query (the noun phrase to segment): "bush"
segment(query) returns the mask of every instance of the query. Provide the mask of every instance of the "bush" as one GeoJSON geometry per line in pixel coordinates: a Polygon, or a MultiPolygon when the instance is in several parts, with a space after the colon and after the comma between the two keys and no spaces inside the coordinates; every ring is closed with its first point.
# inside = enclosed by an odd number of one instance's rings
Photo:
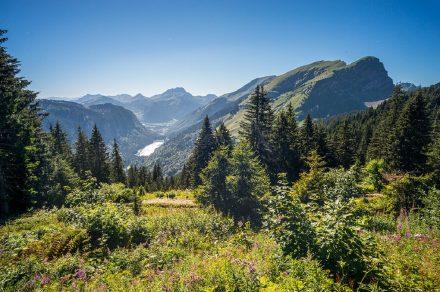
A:
{"type": "Polygon", "coordinates": [[[423,199],[424,208],[423,208],[421,213],[424,220],[430,227],[430,228],[435,229],[440,232],[440,190],[436,189],[430,189],[427,194],[423,199]]]}
{"type": "Polygon", "coordinates": [[[139,219],[135,217],[131,209],[114,203],[107,202],[103,204],[98,205],[94,208],[81,206],[74,209],[61,209],[58,213],[59,219],[64,222],[68,222],[73,223],[85,229],[91,238],[92,245],[96,247],[103,246],[110,248],[114,248],[120,246],[128,246],[132,244],[137,244],[142,243],[148,240],[149,235],[145,220],[139,219]]]}
{"type": "Polygon", "coordinates": [[[423,206],[423,201],[429,188],[428,187],[428,178],[424,177],[418,177],[409,175],[405,175],[397,180],[391,183],[386,189],[386,195],[392,199],[395,214],[398,215],[403,208],[408,212],[414,209],[417,209],[423,206]]]}
{"type": "Polygon", "coordinates": [[[329,269],[337,278],[344,279],[348,282],[352,281],[359,282],[363,279],[367,272],[371,272],[369,276],[375,275],[371,265],[378,252],[375,248],[375,243],[372,238],[366,239],[362,238],[359,234],[359,229],[356,225],[348,203],[344,203],[340,198],[324,205],[323,211],[314,223],[316,235],[316,255],[318,259],[322,264],[324,268],[329,269]]]}
{"type": "Polygon", "coordinates": [[[378,159],[373,159],[368,162],[362,170],[362,174],[363,178],[362,187],[367,191],[374,192],[379,192],[383,189],[384,185],[384,179],[382,174],[384,170],[384,160],[382,159],[376,160],[378,159]]]}
{"type": "Polygon", "coordinates": [[[311,223],[308,219],[305,211],[301,205],[298,199],[295,199],[291,196],[285,175],[281,175],[278,184],[274,189],[274,194],[271,196],[267,205],[267,212],[264,217],[264,225],[267,230],[272,236],[279,243],[286,254],[290,254],[295,257],[299,257],[306,256],[308,251],[313,247],[314,234],[311,223]]]}

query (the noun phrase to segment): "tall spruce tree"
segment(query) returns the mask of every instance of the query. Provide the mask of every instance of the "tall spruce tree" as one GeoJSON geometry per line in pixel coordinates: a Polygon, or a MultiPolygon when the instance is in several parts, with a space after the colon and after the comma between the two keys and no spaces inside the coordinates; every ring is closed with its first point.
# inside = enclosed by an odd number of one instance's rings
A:
{"type": "Polygon", "coordinates": [[[24,210],[38,200],[38,196],[43,190],[46,178],[45,155],[46,148],[43,142],[43,134],[41,128],[41,120],[38,113],[39,109],[35,100],[38,94],[26,88],[30,82],[18,76],[19,72],[19,61],[7,53],[4,44],[7,40],[5,30],[0,30],[0,214],[8,214],[11,208],[15,211],[24,210]]]}
{"type": "Polygon", "coordinates": [[[61,125],[59,121],[56,121],[55,125],[52,129],[52,126],[50,130],[51,140],[51,145],[50,149],[52,153],[52,155],[61,155],[65,160],[70,161],[72,157],[72,153],[68,140],[67,135],[62,129],[61,125]]]}
{"type": "Polygon", "coordinates": [[[77,135],[77,139],[74,146],[73,165],[76,172],[82,180],[87,177],[86,172],[90,170],[89,152],[89,143],[88,139],[86,135],[80,127],[78,127],[77,135]]]}
{"type": "MultiPolygon", "coordinates": [[[[272,170],[273,166],[272,152],[270,146],[270,139],[272,132],[272,123],[274,116],[267,94],[262,85],[258,85],[253,93],[252,93],[246,106],[246,111],[244,115],[244,121],[240,124],[241,128],[240,134],[249,144],[251,148],[259,158],[267,170],[272,170]]],[[[273,174],[273,171],[269,172],[273,174]]]]}
{"type": "Polygon", "coordinates": [[[197,190],[197,200],[204,205],[211,205],[216,209],[221,211],[227,214],[235,208],[235,203],[226,185],[226,179],[230,172],[229,167],[230,164],[229,159],[230,150],[226,145],[222,145],[214,152],[207,166],[202,170],[201,179],[202,184],[197,190]]]}
{"type": "Polygon", "coordinates": [[[315,139],[316,137],[314,123],[309,113],[306,117],[300,130],[301,149],[302,157],[304,158],[308,156],[313,149],[314,151],[317,147],[315,139]]]}
{"type": "Polygon", "coordinates": [[[227,148],[231,150],[233,145],[233,141],[231,135],[229,131],[226,127],[223,122],[222,122],[216,130],[215,133],[215,139],[218,147],[219,146],[227,146],[227,148]]]}
{"type": "Polygon", "coordinates": [[[201,182],[200,178],[200,174],[203,168],[205,168],[209,160],[212,153],[216,147],[216,143],[211,126],[208,116],[206,116],[203,122],[201,130],[198,137],[193,151],[189,160],[189,164],[191,176],[191,186],[195,187],[199,186],[201,182]]]}
{"type": "Polygon", "coordinates": [[[122,158],[120,154],[119,147],[117,143],[116,139],[114,139],[113,147],[111,155],[111,170],[110,168],[111,180],[113,182],[126,183],[126,177],[124,169],[124,164],[122,158]]]}
{"type": "Polygon", "coordinates": [[[346,119],[338,130],[335,137],[336,139],[334,142],[334,149],[336,157],[338,164],[343,166],[344,168],[348,168],[354,163],[355,155],[355,146],[353,138],[353,132],[349,123],[346,119]]]}
{"type": "Polygon", "coordinates": [[[235,146],[232,152],[230,160],[230,173],[226,180],[228,192],[232,197],[233,205],[229,207],[229,212],[237,219],[249,219],[254,223],[259,224],[264,210],[265,201],[270,191],[270,181],[266,171],[251,148],[247,141],[242,141],[235,146]]]}
{"type": "Polygon", "coordinates": [[[134,165],[130,165],[127,171],[127,186],[131,188],[132,188],[138,185],[137,180],[137,167],[134,165]]]}
{"type": "Polygon", "coordinates": [[[414,171],[421,172],[426,162],[426,148],[430,142],[430,123],[429,118],[426,112],[426,106],[422,95],[419,93],[410,97],[398,121],[397,130],[397,143],[396,152],[398,156],[398,161],[397,165],[400,170],[410,172],[414,171]]]}
{"type": "Polygon", "coordinates": [[[107,151],[106,146],[100,133],[95,123],[93,128],[92,133],[90,140],[89,147],[89,153],[90,167],[92,176],[96,178],[98,183],[105,182],[109,182],[110,171],[109,166],[108,155],[107,151]]]}
{"type": "Polygon", "coordinates": [[[180,188],[185,189],[189,188],[191,185],[191,176],[190,172],[186,163],[184,164],[179,176],[179,184],[180,188]]]}
{"type": "Polygon", "coordinates": [[[301,167],[301,159],[298,129],[295,114],[291,105],[289,104],[287,110],[279,113],[274,123],[272,139],[272,146],[275,163],[275,173],[286,173],[289,181],[292,181],[297,178],[301,167]]]}

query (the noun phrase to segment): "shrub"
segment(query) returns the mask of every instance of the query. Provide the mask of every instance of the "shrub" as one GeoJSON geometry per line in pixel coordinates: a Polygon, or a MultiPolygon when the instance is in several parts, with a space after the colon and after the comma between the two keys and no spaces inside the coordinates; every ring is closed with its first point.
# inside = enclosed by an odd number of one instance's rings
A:
{"type": "Polygon", "coordinates": [[[316,255],[322,264],[324,268],[328,269],[338,278],[348,277],[344,280],[351,281],[360,282],[368,271],[371,271],[370,276],[374,274],[371,265],[377,252],[373,238],[366,240],[359,235],[359,229],[356,225],[348,203],[344,203],[342,199],[338,199],[325,204],[322,212],[318,218],[314,223],[316,234],[316,255]]]}
{"type": "Polygon", "coordinates": [[[98,205],[94,208],[81,206],[74,209],[61,209],[58,213],[59,219],[65,222],[71,222],[81,227],[86,229],[91,239],[92,244],[96,247],[102,246],[106,246],[110,248],[114,248],[120,246],[127,246],[131,244],[138,244],[148,240],[149,235],[145,220],[136,218],[131,209],[114,203],[107,202],[103,204],[98,205]]]}
{"type": "Polygon", "coordinates": [[[430,189],[427,194],[423,199],[424,207],[422,210],[422,217],[426,223],[431,227],[429,228],[435,229],[440,232],[440,190],[436,189],[430,189]]]}
{"type": "Polygon", "coordinates": [[[280,175],[278,185],[274,189],[274,193],[270,198],[267,207],[267,212],[264,217],[264,225],[267,230],[272,236],[279,243],[286,254],[290,254],[295,257],[305,256],[310,249],[312,248],[314,239],[314,233],[312,229],[311,223],[308,218],[305,211],[297,198],[294,199],[291,195],[285,175],[280,175]]]}
{"type": "Polygon", "coordinates": [[[357,185],[357,178],[354,170],[350,170],[346,171],[343,169],[333,169],[328,172],[324,174],[323,181],[323,186],[322,193],[325,200],[334,200],[337,198],[341,198],[347,200],[356,197],[360,196],[362,193],[361,189],[357,185]]]}
{"type": "Polygon", "coordinates": [[[363,181],[362,185],[364,189],[371,192],[374,191],[378,192],[382,190],[384,186],[384,179],[382,174],[384,170],[384,159],[373,159],[368,162],[362,170],[363,181]]]}
{"type": "Polygon", "coordinates": [[[386,195],[392,198],[395,215],[399,214],[402,209],[404,209],[408,211],[419,208],[423,206],[423,200],[428,190],[428,178],[424,177],[418,177],[409,175],[405,175],[397,180],[393,182],[388,186],[386,190],[386,195]]]}

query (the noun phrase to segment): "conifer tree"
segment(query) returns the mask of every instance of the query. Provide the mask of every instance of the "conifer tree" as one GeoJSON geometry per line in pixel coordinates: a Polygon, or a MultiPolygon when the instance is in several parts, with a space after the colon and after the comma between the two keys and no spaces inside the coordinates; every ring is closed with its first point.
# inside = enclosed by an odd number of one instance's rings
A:
{"type": "Polygon", "coordinates": [[[258,85],[252,94],[246,107],[246,111],[244,115],[244,121],[240,124],[241,128],[240,135],[246,139],[253,151],[259,158],[267,170],[272,170],[273,161],[270,146],[270,139],[272,131],[273,112],[271,108],[270,101],[262,85],[258,85]]]}
{"type": "Polygon", "coordinates": [[[109,182],[109,177],[110,173],[108,157],[106,146],[100,133],[95,123],[90,140],[89,147],[89,153],[90,167],[92,176],[96,178],[98,183],[105,182],[109,182]]]}
{"type": "Polygon", "coordinates": [[[426,161],[426,148],[430,142],[430,123],[429,118],[426,112],[425,105],[422,95],[419,93],[412,96],[406,105],[398,121],[397,130],[397,145],[396,150],[398,157],[398,169],[409,172],[414,171],[422,171],[426,161]]]}
{"type": "Polygon", "coordinates": [[[127,183],[128,187],[132,188],[136,186],[137,186],[137,169],[135,165],[130,165],[127,171],[127,183]]]}
{"type": "Polygon", "coordinates": [[[298,129],[293,109],[290,104],[286,110],[279,113],[274,123],[272,139],[272,147],[275,160],[275,173],[286,173],[289,181],[293,181],[298,175],[301,165],[298,129]]]}
{"type": "Polygon", "coordinates": [[[191,176],[186,163],[184,164],[179,176],[179,184],[180,188],[185,189],[189,188],[190,186],[191,176]]]}
{"type": "Polygon", "coordinates": [[[19,61],[8,54],[4,45],[7,40],[5,30],[0,30],[0,177],[0,214],[9,214],[9,209],[24,210],[38,200],[37,196],[42,192],[45,184],[46,175],[45,146],[43,142],[43,136],[40,117],[38,113],[39,109],[36,100],[37,93],[27,89],[30,82],[18,76],[19,72],[19,61]]]}
{"type": "Polygon", "coordinates": [[[405,104],[406,96],[398,85],[394,90],[391,98],[384,105],[386,116],[381,116],[378,123],[375,127],[373,131],[372,137],[367,149],[367,160],[376,159],[384,159],[389,168],[397,168],[398,159],[396,151],[397,145],[397,134],[396,125],[401,111],[402,104],[405,104]]]}
{"type": "Polygon", "coordinates": [[[233,145],[233,141],[229,131],[226,127],[223,122],[222,122],[216,130],[215,133],[215,138],[217,146],[226,146],[231,150],[233,145]]]}
{"type": "Polygon", "coordinates": [[[73,157],[73,164],[75,171],[81,179],[86,179],[86,171],[90,170],[89,155],[89,142],[87,137],[81,128],[82,127],[78,127],[77,135],[77,139],[74,147],[75,151],[73,157]]]}
{"type": "Polygon", "coordinates": [[[309,113],[306,117],[300,130],[301,150],[302,155],[304,158],[308,156],[312,150],[316,149],[316,144],[315,137],[316,139],[314,123],[309,113]]]}
{"type": "Polygon", "coordinates": [[[190,171],[191,175],[191,186],[196,187],[201,184],[200,175],[202,169],[206,167],[212,153],[216,147],[216,143],[208,116],[206,116],[203,122],[201,130],[198,137],[193,151],[189,160],[190,171]]]}
{"type": "Polygon", "coordinates": [[[355,153],[355,149],[353,137],[353,132],[347,120],[345,120],[342,125],[338,130],[336,134],[336,141],[334,141],[335,145],[335,153],[338,164],[346,168],[350,167],[354,163],[355,153]]]}
{"type": "Polygon", "coordinates": [[[229,155],[230,151],[228,147],[224,145],[222,145],[214,152],[207,166],[203,170],[201,174],[201,185],[197,190],[197,200],[204,205],[211,205],[216,209],[228,214],[231,210],[235,209],[235,203],[226,186],[226,179],[229,174],[229,155]]]}
{"type": "Polygon", "coordinates": [[[111,181],[114,182],[126,183],[126,177],[124,169],[124,165],[122,159],[116,139],[114,139],[113,147],[111,157],[111,181]]]}
{"type": "Polygon", "coordinates": [[[61,125],[59,121],[56,121],[55,126],[56,127],[51,127],[50,131],[51,139],[51,154],[54,155],[59,155],[65,159],[66,161],[70,161],[72,157],[72,154],[67,137],[67,135],[62,129],[61,125]]]}
{"type": "Polygon", "coordinates": [[[261,220],[261,216],[264,211],[264,202],[270,191],[270,183],[268,175],[250,146],[247,141],[243,141],[236,145],[232,152],[230,162],[230,174],[227,178],[227,183],[228,193],[232,195],[233,207],[230,207],[230,214],[237,219],[249,219],[253,222],[258,224],[261,220]]]}

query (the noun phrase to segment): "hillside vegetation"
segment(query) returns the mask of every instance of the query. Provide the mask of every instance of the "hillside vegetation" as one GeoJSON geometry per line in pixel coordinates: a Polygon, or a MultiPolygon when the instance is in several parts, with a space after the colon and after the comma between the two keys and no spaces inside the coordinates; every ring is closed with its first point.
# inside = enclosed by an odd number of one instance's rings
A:
{"type": "MultiPolygon", "coordinates": [[[[243,106],[236,140],[223,122],[214,128],[208,116],[204,117],[189,156],[176,176],[165,175],[161,164],[156,162],[152,168],[138,163],[125,167],[118,142],[113,140],[110,152],[98,126],[94,124],[90,134],[78,128],[74,145],[70,144],[61,123],[57,122],[47,132],[43,131],[43,117],[35,99],[37,94],[27,89],[29,82],[19,76],[19,63],[3,47],[5,31],[0,32],[0,101],[0,291],[372,291],[439,291],[440,285],[440,86],[436,85],[407,93],[397,86],[389,99],[374,109],[338,117],[324,123],[308,115],[299,123],[292,103],[275,113],[270,95],[262,84],[256,84],[243,106]]],[[[332,72],[336,76],[352,69],[350,65],[332,72]]],[[[115,105],[96,106],[104,112],[115,105]]],[[[270,78],[261,80],[266,85],[276,79],[270,78]]]]}

